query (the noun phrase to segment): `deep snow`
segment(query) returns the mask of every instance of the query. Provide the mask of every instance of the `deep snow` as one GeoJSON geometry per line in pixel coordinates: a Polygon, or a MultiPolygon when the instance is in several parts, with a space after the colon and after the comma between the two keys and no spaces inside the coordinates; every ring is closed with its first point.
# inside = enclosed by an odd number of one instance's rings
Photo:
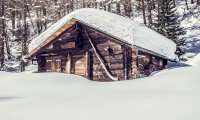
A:
{"type": "Polygon", "coordinates": [[[55,73],[12,73],[0,72],[0,119],[5,120],[78,120],[135,120],[133,119],[142,120],[200,120],[199,110],[200,112],[200,75],[199,77],[200,67],[184,67],[182,68],[167,69],[150,77],[136,80],[132,80],[116,82],[96,82],[90,81],[78,76],[55,73]]]}

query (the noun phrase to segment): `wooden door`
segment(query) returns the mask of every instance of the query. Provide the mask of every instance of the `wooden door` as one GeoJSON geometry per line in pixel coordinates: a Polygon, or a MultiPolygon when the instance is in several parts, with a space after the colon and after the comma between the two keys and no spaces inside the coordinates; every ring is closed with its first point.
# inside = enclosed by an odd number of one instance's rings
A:
{"type": "Polygon", "coordinates": [[[91,79],[91,68],[90,64],[91,66],[90,52],[86,52],[85,54],[69,54],[67,55],[66,66],[66,73],[69,74],[74,74],[85,77],[86,78],[91,79]]]}
{"type": "Polygon", "coordinates": [[[53,72],[53,63],[52,59],[47,59],[46,62],[46,72],[53,72]]]}
{"type": "Polygon", "coordinates": [[[74,74],[85,77],[86,73],[86,64],[84,63],[86,63],[85,59],[86,61],[85,56],[86,55],[73,55],[72,58],[72,66],[71,70],[72,74],[74,74]]]}
{"type": "Polygon", "coordinates": [[[61,72],[61,58],[57,56],[53,57],[47,57],[46,60],[46,71],[49,72],[61,72]]]}

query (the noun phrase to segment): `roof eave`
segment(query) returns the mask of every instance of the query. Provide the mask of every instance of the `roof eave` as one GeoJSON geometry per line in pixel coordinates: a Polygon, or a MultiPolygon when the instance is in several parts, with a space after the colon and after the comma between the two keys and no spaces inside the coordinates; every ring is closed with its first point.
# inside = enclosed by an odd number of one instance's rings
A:
{"type": "Polygon", "coordinates": [[[95,28],[92,26],[82,21],[78,20],[76,21],[79,22],[87,26],[88,26],[93,29],[105,34],[109,37],[116,39],[122,43],[123,43],[128,46],[132,48],[134,47],[141,50],[141,51],[154,55],[167,60],[172,62],[176,62],[176,60],[174,60],[160,54],[156,53],[152,51],[138,46],[130,44],[131,43],[126,42],[120,38],[119,38],[108,33],[106,33],[103,31],[97,28],[95,28]]]}
{"type": "MultiPolygon", "coordinates": [[[[73,21],[82,23],[83,24],[95,30],[99,31],[99,32],[104,34],[108,36],[109,37],[116,39],[120,42],[132,48],[136,48],[144,52],[154,55],[167,60],[172,62],[176,62],[176,60],[171,59],[167,57],[152,51],[138,46],[130,44],[131,43],[126,42],[120,38],[117,37],[105,32],[106,31],[103,31],[88,24],[80,20],[73,18],[67,22],[64,26],[68,24],[73,21]]],[[[50,37],[43,42],[37,47],[30,52],[26,57],[26,59],[31,59],[37,54],[40,49],[41,49],[47,44],[46,41],[53,35],[53,33],[50,37]],[[46,44],[44,44],[45,42],[46,44]]],[[[55,34],[61,29],[62,29],[62,27],[54,33],[55,34]]]]}
{"type": "Polygon", "coordinates": [[[27,55],[26,59],[31,59],[44,47],[54,39],[61,34],[71,26],[75,24],[77,21],[77,19],[73,18],[70,20],[59,29],[45,40],[39,45],[35,48],[27,55]]]}

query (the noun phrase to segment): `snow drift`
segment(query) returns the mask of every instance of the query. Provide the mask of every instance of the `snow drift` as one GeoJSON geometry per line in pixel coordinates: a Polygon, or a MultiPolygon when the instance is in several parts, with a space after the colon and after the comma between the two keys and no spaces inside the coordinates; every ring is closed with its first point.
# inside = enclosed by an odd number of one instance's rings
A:
{"type": "Polygon", "coordinates": [[[12,73],[0,72],[0,119],[3,120],[81,120],[135,120],[133,119],[142,120],[199,120],[200,118],[199,110],[200,106],[200,79],[199,75],[200,67],[184,67],[186,68],[167,69],[151,77],[135,80],[115,82],[94,82],[78,76],[55,73],[15,73],[17,74],[12,73]]]}

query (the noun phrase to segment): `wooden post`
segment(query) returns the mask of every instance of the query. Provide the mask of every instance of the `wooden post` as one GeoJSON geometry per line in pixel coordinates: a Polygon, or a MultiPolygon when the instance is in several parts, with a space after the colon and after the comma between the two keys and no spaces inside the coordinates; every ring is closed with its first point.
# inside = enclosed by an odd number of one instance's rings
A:
{"type": "Polygon", "coordinates": [[[66,65],[65,65],[67,61],[65,60],[67,59],[66,56],[62,55],[61,58],[61,70],[62,74],[64,72],[66,72],[66,65]]]}
{"type": "Polygon", "coordinates": [[[85,69],[86,73],[85,71],[85,77],[89,79],[91,79],[91,74],[90,76],[91,72],[90,59],[90,54],[91,56],[90,51],[87,51],[85,56],[86,58],[86,71],[85,69]]]}
{"type": "Polygon", "coordinates": [[[133,63],[132,58],[132,49],[129,48],[127,52],[127,63],[128,75],[128,79],[132,79],[132,61],[133,63]]]}
{"type": "Polygon", "coordinates": [[[66,65],[66,72],[67,74],[71,74],[71,69],[72,57],[70,53],[68,53],[66,65]]]}
{"type": "Polygon", "coordinates": [[[25,71],[25,68],[26,64],[23,57],[27,54],[27,44],[26,46],[27,42],[27,36],[28,38],[27,33],[27,29],[26,16],[27,12],[26,5],[26,0],[24,0],[23,3],[23,9],[24,13],[22,14],[24,14],[23,18],[23,22],[24,26],[23,24],[24,29],[23,38],[21,45],[22,45],[22,56],[20,65],[21,67],[21,72],[25,71]]]}
{"type": "Polygon", "coordinates": [[[127,49],[124,49],[124,56],[123,54],[124,60],[124,79],[127,80],[128,79],[128,75],[127,62],[127,49]]]}
{"type": "Polygon", "coordinates": [[[138,50],[134,49],[132,49],[132,78],[134,79],[138,78],[139,75],[138,70],[138,57],[137,59],[138,54],[138,50]]]}

